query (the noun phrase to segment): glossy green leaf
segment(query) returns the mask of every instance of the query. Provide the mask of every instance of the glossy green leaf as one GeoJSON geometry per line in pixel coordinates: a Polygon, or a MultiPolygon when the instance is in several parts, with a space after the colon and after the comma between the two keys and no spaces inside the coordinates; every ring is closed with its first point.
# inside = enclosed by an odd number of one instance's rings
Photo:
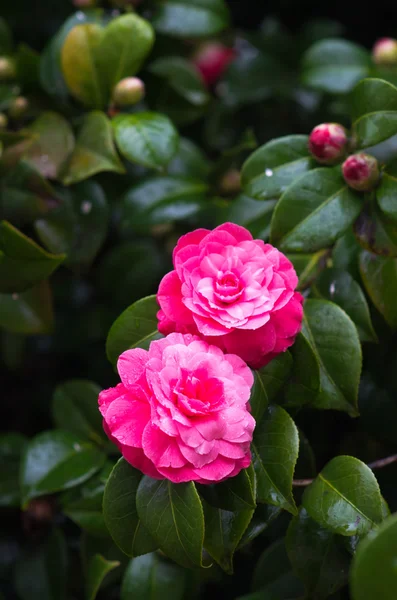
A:
{"type": "Polygon", "coordinates": [[[115,117],[112,122],[116,141],[119,150],[124,157],[128,160],[146,167],[161,170],[165,168],[177,152],[179,141],[178,133],[171,121],[165,116],[157,113],[149,112],[143,112],[135,114],[126,114],[115,117]]]}
{"type": "Polygon", "coordinates": [[[397,220],[397,203],[396,199],[397,193],[397,161],[395,160],[386,167],[385,171],[383,171],[380,184],[376,191],[376,198],[380,209],[386,216],[395,221],[397,220]]]}
{"type": "Polygon", "coordinates": [[[320,168],[311,171],[302,176],[295,182],[291,184],[281,197],[274,211],[271,227],[271,242],[277,245],[283,250],[294,252],[313,252],[329,246],[348,229],[358,215],[362,207],[362,197],[348,188],[343,179],[339,169],[320,168]]]}
{"type": "Polygon", "coordinates": [[[363,282],[366,290],[373,303],[391,327],[397,328],[397,304],[395,300],[397,292],[397,259],[378,256],[369,252],[362,251],[360,255],[360,270],[363,282]]]}
{"type": "Polygon", "coordinates": [[[224,0],[168,0],[164,2],[160,0],[158,3],[158,8],[154,17],[153,24],[156,30],[163,34],[178,37],[206,37],[217,34],[228,26],[229,22],[229,15],[227,7],[224,0]]]}
{"type": "Polygon", "coordinates": [[[321,526],[309,516],[305,509],[301,508],[299,514],[292,519],[289,526],[286,541],[287,552],[295,573],[301,578],[305,585],[307,595],[314,600],[326,599],[347,583],[348,573],[350,562],[350,556],[342,544],[341,539],[331,531],[321,526]]]}
{"type": "Polygon", "coordinates": [[[201,501],[193,483],[174,484],[167,480],[155,480],[144,476],[139,484],[136,499],[138,514],[146,528],[158,544],[161,550],[170,558],[182,566],[189,567],[202,566],[202,552],[204,536],[204,519],[201,501]]]}
{"type": "Polygon", "coordinates": [[[276,200],[272,200],[265,202],[251,198],[245,195],[241,194],[231,201],[221,200],[217,200],[217,224],[221,224],[227,222],[232,222],[242,226],[249,230],[255,239],[259,239],[268,240],[270,232],[270,224],[274,208],[276,204],[276,200]]]}
{"type": "Polygon", "coordinates": [[[141,233],[147,233],[155,225],[185,219],[197,213],[208,205],[205,196],[208,186],[200,181],[183,178],[169,177],[153,177],[145,180],[128,190],[124,195],[121,213],[121,226],[124,232],[132,230],[141,233]]]}
{"type": "Polygon", "coordinates": [[[143,475],[121,458],[112,470],[105,489],[103,503],[103,513],[106,525],[114,541],[121,550],[129,556],[138,556],[155,550],[158,546],[142,523],[138,515],[136,505],[136,496],[139,483],[143,475]]]}
{"type": "Polygon", "coordinates": [[[275,405],[269,407],[254,433],[254,440],[252,445],[253,463],[256,475],[257,485],[257,501],[267,503],[280,507],[296,515],[296,507],[292,492],[292,482],[294,470],[298,455],[299,445],[299,438],[297,429],[293,421],[286,411],[279,406],[275,405]]]}
{"type": "Polygon", "coordinates": [[[91,560],[88,566],[87,572],[86,589],[86,596],[87,600],[95,600],[101,584],[107,574],[114,569],[119,566],[120,563],[116,561],[109,561],[99,554],[96,554],[91,560]]]}
{"type": "Polygon", "coordinates": [[[232,511],[250,510],[256,508],[255,491],[252,479],[255,475],[251,466],[241,471],[238,475],[227,480],[221,483],[209,485],[196,485],[200,494],[211,507],[222,509],[226,511],[232,511]]]}
{"type": "Polygon", "coordinates": [[[394,600],[397,587],[397,574],[395,566],[395,549],[397,541],[397,515],[393,515],[382,524],[377,531],[373,532],[360,542],[353,560],[350,579],[350,589],[353,600],[372,600],[376,598],[384,600],[394,600]]]}
{"type": "Polygon", "coordinates": [[[243,188],[246,194],[255,198],[265,200],[279,198],[286,188],[299,177],[311,169],[312,163],[308,149],[308,137],[304,135],[291,135],[270,141],[256,150],[244,163],[241,174],[243,188]]]}
{"type": "Polygon", "coordinates": [[[204,106],[209,102],[210,98],[209,94],[199,73],[192,62],[177,56],[169,56],[165,57],[161,57],[149,65],[149,71],[163,80],[162,85],[165,83],[169,86],[179,95],[192,105],[200,107],[204,106]]]}
{"type": "Polygon", "coordinates": [[[367,301],[361,288],[354,280],[348,272],[332,268],[322,272],[316,280],[313,289],[316,296],[329,300],[339,305],[349,316],[356,326],[361,341],[377,341],[377,337],[373,329],[367,301]]]}
{"type": "Polygon", "coordinates": [[[79,484],[90,478],[105,463],[105,455],[93,445],[70,433],[59,430],[54,430],[39,434],[30,441],[23,458],[20,471],[20,480],[23,498],[25,505],[32,498],[70,488],[79,484]]]}
{"type": "Polygon", "coordinates": [[[75,148],[70,158],[62,180],[65,185],[73,184],[88,178],[100,172],[107,171],[119,173],[125,173],[124,168],[116,152],[113,140],[112,129],[109,121],[104,113],[99,111],[93,111],[85,116],[82,126],[78,135],[75,148]]]}
{"type": "Polygon", "coordinates": [[[165,599],[179,600],[183,600],[187,582],[186,577],[187,573],[179,566],[165,560],[157,554],[152,553],[131,560],[126,569],[123,577],[120,600],[131,600],[134,598],[141,600],[161,600],[165,599]]]}
{"type": "Polygon", "coordinates": [[[302,332],[312,347],[320,366],[320,378],[321,388],[319,393],[311,405],[317,408],[347,411],[352,416],[357,416],[357,398],[362,359],[360,343],[355,325],[344,311],[335,304],[324,300],[306,300],[304,308],[304,316],[302,332]]]}
{"type": "Polygon", "coordinates": [[[320,390],[320,366],[318,358],[310,343],[302,333],[299,333],[294,344],[290,350],[293,361],[293,365],[291,373],[291,377],[285,389],[285,398],[288,406],[296,406],[300,407],[315,401],[320,390]]]}
{"type": "Polygon", "coordinates": [[[256,375],[262,380],[269,402],[273,402],[277,395],[284,385],[288,378],[291,372],[293,364],[292,356],[289,351],[286,351],[278,355],[267,365],[256,371],[256,375]]]}
{"type": "Polygon", "coordinates": [[[8,294],[0,294],[0,327],[10,332],[24,334],[28,335],[33,334],[47,334],[52,332],[54,321],[52,294],[48,282],[43,281],[23,292],[8,294]]]}
{"type": "Polygon", "coordinates": [[[269,546],[260,556],[255,566],[252,582],[252,588],[254,591],[259,590],[258,599],[263,598],[266,600],[286,600],[290,598],[299,598],[303,593],[303,585],[293,572],[287,553],[284,539],[280,539],[269,546]]]}
{"type": "Polygon", "coordinates": [[[397,442],[397,431],[395,425],[397,418],[397,404],[393,396],[383,384],[383,382],[378,383],[367,371],[360,380],[359,399],[360,419],[361,425],[363,430],[371,435],[374,439],[394,444],[397,442]]]}
{"type": "Polygon", "coordinates": [[[65,259],[64,255],[54,255],[45,251],[32,240],[26,236],[5,220],[0,223],[0,292],[5,293],[10,293],[21,292],[32,286],[36,283],[50,276],[53,272],[65,259]]]}
{"type": "Polygon", "coordinates": [[[253,540],[264,532],[282,512],[281,508],[266,504],[258,504],[255,510],[251,520],[239,543],[238,548],[241,548],[252,542],[253,540]]]}
{"type": "Polygon", "coordinates": [[[379,143],[397,133],[397,88],[391,84],[383,80],[370,78],[363,81],[358,84],[353,91],[351,99],[351,112],[353,123],[353,131],[357,148],[366,148],[379,143]]]}
{"type": "Polygon", "coordinates": [[[138,301],[133,304],[124,311],[113,324],[109,332],[106,344],[107,355],[110,362],[115,365],[121,353],[131,348],[140,347],[148,347],[151,341],[163,337],[158,332],[157,326],[158,322],[156,316],[159,309],[155,296],[149,296],[138,301]]]}
{"type": "Polygon", "coordinates": [[[330,461],[312,483],[304,492],[302,503],[310,517],[322,526],[330,530],[334,533],[346,536],[362,535],[374,528],[383,520],[382,503],[379,487],[373,472],[363,463],[358,459],[348,456],[338,456],[330,461]]]}
{"type": "Polygon", "coordinates": [[[302,80],[305,85],[324,92],[343,94],[350,91],[357,82],[369,74],[370,62],[369,53],[363,48],[350,42],[336,38],[332,39],[321,40],[315,43],[312,47],[308,49],[303,58],[302,65],[302,80]]]}
{"type": "Polygon", "coordinates": [[[66,541],[60,529],[54,528],[46,538],[38,546],[26,551],[17,562],[14,573],[14,584],[20,600],[66,600],[67,596],[67,576],[68,558],[66,541]]]}
{"type": "Polygon", "coordinates": [[[350,230],[340,238],[337,241],[332,251],[332,263],[335,268],[344,270],[349,272],[352,277],[357,281],[360,281],[359,264],[359,255],[361,251],[361,248],[352,230],[350,230]]]}
{"type": "Polygon", "coordinates": [[[107,439],[103,432],[102,421],[102,417],[98,409],[98,396],[101,389],[97,384],[88,380],[80,379],[70,380],[58,385],[54,393],[52,405],[52,415],[56,427],[88,439],[101,445],[107,439]]]}
{"type": "Polygon", "coordinates": [[[79,183],[73,188],[59,190],[59,196],[62,202],[51,211],[46,217],[35,222],[35,229],[42,242],[53,252],[64,252],[67,256],[66,263],[73,268],[78,268],[82,266],[87,266],[92,262],[105,239],[107,234],[109,213],[108,203],[102,188],[94,181],[90,180],[79,183]]]}
{"type": "Polygon", "coordinates": [[[216,508],[204,502],[203,506],[205,519],[205,535],[204,544],[205,548],[212,558],[218,563],[221,568],[229,574],[233,574],[233,556],[236,549],[253,516],[254,509],[242,510],[233,512],[216,508]]]}
{"type": "Polygon", "coordinates": [[[359,216],[352,227],[357,240],[363,248],[381,256],[389,256],[393,257],[397,256],[397,221],[389,219],[380,209],[378,205],[373,201],[369,201],[365,205],[359,216]]]}
{"type": "Polygon", "coordinates": [[[18,474],[20,459],[28,440],[21,433],[4,433],[0,435],[0,507],[19,506],[20,502],[20,492],[18,474]]]}
{"type": "Polygon", "coordinates": [[[201,149],[189,139],[181,137],[178,150],[171,161],[168,165],[167,170],[168,175],[206,180],[210,170],[211,166],[208,158],[206,157],[201,149]]]}
{"type": "Polygon", "coordinates": [[[267,408],[269,403],[269,399],[267,393],[264,381],[261,377],[259,370],[254,370],[254,384],[251,390],[250,403],[252,416],[253,416],[257,425],[259,424],[267,408]]]}
{"type": "Polygon", "coordinates": [[[288,253],[287,257],[292,263],[299,278],[298,289],[304,289],[310,285],[317,277],[318,275],[325,266],[325,262],[327,257],[327,250],[323,250],[312,254],[294,254],[288,253]]]}

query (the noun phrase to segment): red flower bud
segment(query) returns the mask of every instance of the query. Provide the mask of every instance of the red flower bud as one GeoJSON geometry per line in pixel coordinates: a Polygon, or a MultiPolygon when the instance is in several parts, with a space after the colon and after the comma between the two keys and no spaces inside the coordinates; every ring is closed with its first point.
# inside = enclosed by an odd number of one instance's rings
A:
{"type": "Polygon", "coordinates": [[[142,100],[145,94],[145,87],[143,82],[138,77],[127,77],[118,82],[118,83],[114,89],[112,99],[116,106],[126,106],[133,105],[142,100]]]}
{"type": "Polygon", "coordinates": [[[360,153],[349,156],[342,166],[342,172],[345,180],[349,187],[358,191],[370,191],[374,189],[379,180],[380,175],[378,161],[373,157],[364,153],[360,153]]]}
{"type": "Polygon", "coordinates": [[[390,38],[380,38],[375,44],[372,51],[372,57],[375,64],[382,66],[397,66],[397,40],[390,38]]]}
{"type": "Polygon", "coordinates": [[[341,125],[336,123],[324,123],[315,127],[312,131],[309,137],[309,150],[313,157],[321,164],[334,164],[343,158],[346,153],[348,140],[345,128],[341,125]]]}
{"type": "Polygon", "coordinates": [[[209,42],[202,45],[195,54],[193,58],[194,63],[201,74],[204,81],[207,86],[213,85],[222,75],[228,65],[232,62],[236,55],[234,50],[225,46],[219,42],[209,42]]]}

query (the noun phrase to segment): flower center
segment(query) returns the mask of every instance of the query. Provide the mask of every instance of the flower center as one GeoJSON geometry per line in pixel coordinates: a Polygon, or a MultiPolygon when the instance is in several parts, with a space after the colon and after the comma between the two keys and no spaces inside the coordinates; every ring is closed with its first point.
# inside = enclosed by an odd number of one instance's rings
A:
{"type": "Polygon", "coordinates": [[[203,415],[218,409],[223,405],[223,384],[219,379],[213,378],[209,378],[204,380],[196,374],[188,373],[184,370],[182,370],[180,379],[176,382],[174,390],[174,401],[183,413],[190,416],[203,415]]]}
{"type": "Polygon", "coordinates": [[[224,272],[220,271],[215,282],[215,295],[220,301],[228,304],[233,302],[237,300],[241,295],[243,291],[239,278],[232,271],[228,271],[224,272]]]}

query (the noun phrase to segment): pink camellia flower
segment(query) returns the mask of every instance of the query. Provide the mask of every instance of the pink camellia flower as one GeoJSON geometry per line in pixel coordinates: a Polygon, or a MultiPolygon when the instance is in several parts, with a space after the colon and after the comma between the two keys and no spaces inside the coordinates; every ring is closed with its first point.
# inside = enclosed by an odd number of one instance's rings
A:
{"type": "Polygon", "coordinates": [[[111,440],[115,442],[128,462],[145,474],[158,479],[168,479],[175,483],[194,481],[205,484],[215,483],[236,475],[251,463],[250,446],[255,422],[249,411],[250,390],[253,384],[253,376],[250,370],[239,357],[231,354],[224,355],[221,350],[190,334],[173,333],[162,339],[152,342],[148,351],[141,349],[127,350],[118,359],[118,371],[122,382],[117,387],[102,391],[99,396],[99,407],[104,419],[104,429],[111,440]]]}
{"type": "Polygon", "coordinates": [[[343,126],[337,123],[324,123],[315,127],[310,134],[309,139],[309,150],[312,155],[319,163],[328,165],[337,162],[343,158],[346,152],[348,141],[346,130],[343,126]]]}
{"type": "Polygon", "coordinates": [[[220,78],[227,67],[233,60],[236,55],[234,50],[225,46],[219,42],[207,42],[200,47],[192,59],[194,63],[201,74],[203,79],[207,86],[211,86],[220,78]]]}
{"type": "Polygon", "coordinates": [[[300,329],[303,315],[302,296],[295,291],[298,281],[296,273],[290,261],[274,247],[259,240],[254,240],[246,228],[230,223],[226,223],[213,230],[199,229],[180,237],[173,254],[174,270],[164,276],[160,284],[157,297],[160,308],[158,315],[160,332],[166,334],[174,331],[194,333],[225,351],[239,356],[253,368],[259,368],[292,345],[300,329]]]}

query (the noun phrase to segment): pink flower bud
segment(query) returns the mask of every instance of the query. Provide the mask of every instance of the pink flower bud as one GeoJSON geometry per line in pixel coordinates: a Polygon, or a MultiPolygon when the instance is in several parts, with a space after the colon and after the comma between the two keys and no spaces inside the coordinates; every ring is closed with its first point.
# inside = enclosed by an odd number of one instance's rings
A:
{"type": "Polygon", "coordinates": [[[342,172],[345,180],[349,187],[358,191],[370,191],[374,189],[379,180],[380,175],[378,163],[374,157],[364,153],[360,153],[349,156],[342,166],[342,172]]]}
{"type": "Polygon", "coordinates": [[[204,81],[207,86],[213,85],[222,75],[228,65],[232,62],[236,55],[234,50],[225,46],[219,42],[208,42],[199,47],[193,58],[194,63],[201,74],[204,81]]]}
{"type": "Polygon", "coordinates": [[[127,106],[136,104],[143,99],[145,92],[145,87],[143,82],[138,77],[127,77],[118,82],[118,83],[114,89],[112,100],[116,106],[127,106]]]}
{"type": "Polygon", "coordinates": [[[345,128],[341,125],[336,123],[324,123],[315,127],[312,131],[309,137],[309,150],[313,157],[321,164],[334,164],[343,158],[346,153],[348,140],[345,128]]]}
{"type": "Polygon", "coordinates": [[[383,66],[397,66],[397,40],[390,38],[380,38],[375,44],[373,48],[372,53],[373,62],[378,65],[383,66]]]}

